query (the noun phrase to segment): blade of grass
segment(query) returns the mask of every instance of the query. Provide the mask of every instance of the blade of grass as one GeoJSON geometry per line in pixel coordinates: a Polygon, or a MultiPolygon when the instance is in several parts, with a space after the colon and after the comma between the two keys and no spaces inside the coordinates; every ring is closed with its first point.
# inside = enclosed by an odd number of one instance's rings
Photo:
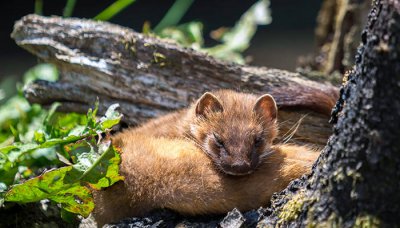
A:
{"type": "Polygon", "coordinates": [[[63,17],[71,17],[74,10],[75,4],[76,4],[76,0],[68,0],[64,9],[63,13],[63,17]]]}
{"type": "Polygon", "coordinates": [[[121,11],[136,1],[134,0],[118,0],[116,1],[104,10],[101,13],[94,17],[95,20],[101,20],[106,21],[110,19],[120,12],[121,11]]]}
{"type": "Polygon", "coordinates": [[[43,15],[43,0],[35,0],[34,10],[35,14],[42,15],[43,15]]]}
{"type": "Polygon", "coordinates": [[[194,1],[195,0],[176,0],[174,4],[173,4],[165,15],[159,23],[154,29],[156,33],[161,31],[165,27],[177,25],[194,1]]]}

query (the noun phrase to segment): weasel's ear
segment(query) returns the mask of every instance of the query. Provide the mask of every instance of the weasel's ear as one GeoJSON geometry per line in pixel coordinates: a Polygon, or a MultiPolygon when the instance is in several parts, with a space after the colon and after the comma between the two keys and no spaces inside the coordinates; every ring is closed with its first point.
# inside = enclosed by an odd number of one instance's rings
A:
{"type": "Polygon", "coordinates": [[[195,112],[196,110],[196,116],[205,116],[207,112],[221,112],[223,111],[223,107],[222,105],[216,96],[211,93],[207,92],[203,94],[197,102],[195,112]]]}
{"type": "Polygon", "coordinates": [[[254,112],[263,117],[267,120],[271,120],[272,121],[276,120],[277,116],[277,107],[276,103],[274,99],[271,95],[268,94],[264,94],[258,98],[253,109],[254,112]]]}

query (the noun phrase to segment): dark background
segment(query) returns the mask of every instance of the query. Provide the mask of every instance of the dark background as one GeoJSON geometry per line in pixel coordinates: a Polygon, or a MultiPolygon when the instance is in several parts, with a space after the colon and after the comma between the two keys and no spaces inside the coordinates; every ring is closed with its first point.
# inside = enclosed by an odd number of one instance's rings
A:
{"type": "MultiPolygon", "coordinates": [[[[246,55],[251,56],[253,60],[250,64],[290,70],[295,70],[296,63],[298,56],[311,53],[314,49],[314,30],[316,17],[322,0],[271,0],[272,21],[270,25],[260,27],[252,42],[251,47],[246,51],[246,55]]],[[[36,64],[35,58],[17,46],[10,37],[14,22],[23,16],[34,12],[34,1],[20,0],[13,1],[0,1],[2,11],[0,23],[0,84],[4,84],[5,80],[17,81],[27,69],[36,64]]],[[[257,1],[209,0],[196,0],[181,22],[196,20],[203,21],[205,30],[205,36],[209,37],[209,32],[222,26],[232,26],[249,7],[257,1]]],[[[140,31],[144,21],[149,20],[154,27],[164,15],[175,0],[138,0],[112,19],[111,22],[123,25],[140,31]]],[[[90,18],[95,16],[114,1],[110,0],[77,0],[73,16],[77,17],[90,18]]],[[[65,0],[44,0],[44,15],[61,15],[66,2],[65,0]]],[[[206,44],[213,44],[212,40],[208,38],[206,44]]]]}

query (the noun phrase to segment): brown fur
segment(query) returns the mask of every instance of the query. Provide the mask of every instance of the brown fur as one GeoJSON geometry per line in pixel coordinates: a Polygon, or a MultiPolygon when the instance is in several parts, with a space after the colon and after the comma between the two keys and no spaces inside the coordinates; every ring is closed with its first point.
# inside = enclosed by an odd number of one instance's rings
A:
{"type": "Polygon", "coordinates": [[[308,172],[318,154],[310,151],[304,147],[285,145],[277,145],[272,148],[273,153],[265,159],[253,174],[244,176],[230,176],[220,172],[215,168],[215,164],[194,144],[188,140],[150,137],[141,133],[141,131],[130,131],[118,134],[114,138],[114,143],[122,149],[122,162],[120,166],[120,173],[126,177],[124,181],[104,190],[94,192],[95,206],[94,216],[99,226],[128,217],[141,216],[150,211],[157,208],[169,208],[182,214],[193,215],[226,213],[236,207],[243,211],[267,205],[273,193],[281,190],[287,186],[290,181],[308,172]]]}
{"type": "Polygon", "coordinates": [[[200,116],[196,112],[201,99],[193,103],[190,107],[150,121],[140,127],[126,131],[126,135],[136,132],[140,132],[146,135],[158,137],[190,139],[210,157],[219,169],[229,174],[238,175],[243,175],[255,170],[262,158],[268,151],[277,135],[276,112],[276,107],[275,102],[267,99],[256,107],[258,96],[250,94],[237,92],[230,90],[220,90],[212,93],[217,103],[215,108],[209,99],[205,102],[210,106],[209,110],[204,110],[205,114],[200,116]],[[224,148],[219,148],[216,142],[215,134],[224,142],[224,148]],[[262,140],[257,147],[254,146],[256,138],[261,138],[262,140]],[[212,109],[223,109],[223,111],[209,111],[212,109]]]}
{"type": "Polygon", "coordinates": [[[265,100],[260,100],[257,96],[226,90],[220,90],[206,96],[199,107],[200,99],[188,108],[150,121],[137,128],[129,129],[113,137],[114,143],[122,148],[122,162],[120,166],[121,175],[125,176],[126,180],[104,190],[94,192],[96,207],[93,213],[99,225],[119,220],[125,217],[140,216],[156,208],[168,208],[184,214],[192,215],[209,214],[222,214],[236,207],[241,210],[253,209],[268,204],[272,194],[286,187],[289,182],[307,172],[318,155],[305,147],[286,145],[271,145],[277,134],[275,103],[267,96],[265,100]],[[251,175],[237,176],[226,175],[223,163],[234,164],[238,162],[250,162],[256,158],[250,156],[250,151],[255,151],[259,161],[257,165],[253,166],[251,175]],[[221,148],[217,147],[214,133],[223,140],[225,149],[229,152],[229,156],[222,156],[221,148]],[[255,149],[254,141],[260,135],[263,139],[262,144],[255,149]]]}

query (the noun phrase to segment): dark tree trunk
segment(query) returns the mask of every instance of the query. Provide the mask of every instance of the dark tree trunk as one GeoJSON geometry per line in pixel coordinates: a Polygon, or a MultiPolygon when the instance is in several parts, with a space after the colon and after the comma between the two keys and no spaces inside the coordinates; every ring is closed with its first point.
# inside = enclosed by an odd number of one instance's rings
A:
{"type": "Polygon", "coordinates": [[[376,0],[368,19],[368,25],[362,35],[362,46],[358,51],[355,68],[350,74],[341,92],[341,98],[338,103],[332,120],[338,119],[334,128],[334,132],[310,176],[294,182],[284,191],[274,197],[272,202],[271,215],[263,220],[263,224],[274,224],[295,226],[310,225],[349,227],[360,225],[378,225],[391,227],[399,225],[400,204],[400,75],[400,2],[392,0],[376,0]]]}

